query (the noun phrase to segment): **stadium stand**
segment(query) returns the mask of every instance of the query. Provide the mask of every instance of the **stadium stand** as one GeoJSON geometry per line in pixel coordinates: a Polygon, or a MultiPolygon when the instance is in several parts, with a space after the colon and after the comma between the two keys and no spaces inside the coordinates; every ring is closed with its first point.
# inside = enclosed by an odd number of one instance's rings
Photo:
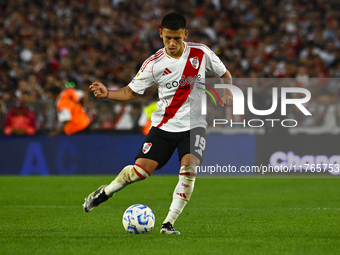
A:
{"type": "MultiPolygon", "coordinates": [[[[194,41],[206,44],[220,57],[235,78],[291,78],[297,82],[292,86],[306,87],[312,91],[312,101],[310,107],[314,113],[312,120],[299,119],[298,113],[291,112],[307,127],[322,127],[331,119],[337,128],[339,124],[340,110],[339,96],[340,82],[330,82],[330,78],[340,78],[340,2],[333,0],[326,1],[318,0],[265,1],[249,0],[197,0],[185,1],[171,0],[133,1],[117,0],[69,0],[45,1],[12,0],[0,2],[0,129],[3,130],[5,115],[17,99],[23,100],[36,114],[37,133],[43,133],[56,127],[54,104],[46,95],[49,88],[54,85],[63,86],[72,82],[79,88],[88,92],[87,87],[95,80],[108,85],[110,89],[118,88],[129,83],[147,57],[163,46],[157,31],[160,26],[160,19],[166,12],[177,11],[187,16],[189,33],[188,41],[194,41]],[[313,84],[308,81],[315,78],[324,80],[323,84],[313,84]]],[[[115,130],[117,119],[122,113],[122,109],[129,109],[130,120],[134,123],[134,128],[127,124],[129,132],[139,132],[138,121],[143,106],[150,101],[149,97],[140,97],[119,110],[115,105],[97,101],[89,94],[88,112],[94,124],[92,126],[94,130],[115,130]],[[105,116],[108,111],[112,116],[105,116]]],[[[268,96],[268,86],[262,87],[258,84],[253,89],[268,96]]]]}

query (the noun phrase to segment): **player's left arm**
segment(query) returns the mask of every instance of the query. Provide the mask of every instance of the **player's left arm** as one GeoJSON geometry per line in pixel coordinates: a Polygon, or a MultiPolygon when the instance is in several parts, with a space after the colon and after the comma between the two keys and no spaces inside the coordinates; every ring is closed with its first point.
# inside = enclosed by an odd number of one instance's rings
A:
{"type": "MultiPolygon", "coordinates": [[[[222,106],[227,105],[232,105],[233,103],[233,97],[231,91],[229,89],[225,88],[224,91],[222,98],[221,97],[222,102],[222,106]]],[[[226,72],[220,77],[221,81],[221,84],[232,84],[232,77],[229,71],[227,69],[226,72]]]]}
{"type": "MultiPolygon", "coordinates": [[[[212,72],[218,77],[220,77],[220,80],[221,84],[232,84],[232,77],[230,72],[229,71],[222,62],[216,55],[212,50],[205,46],[206,47],[202,47],[202,49],[205,53],[207,58],[207,67],[206,65],[207,70],[212,72]],[[221,76],[222,72],[224,74],[221,76]]],[[[233,103],[233,97],[231,91],[228,89],[224,89],[223,95],[221,99],[222,102],[222,106],[227,105],[232,105],[233,103]]]]}

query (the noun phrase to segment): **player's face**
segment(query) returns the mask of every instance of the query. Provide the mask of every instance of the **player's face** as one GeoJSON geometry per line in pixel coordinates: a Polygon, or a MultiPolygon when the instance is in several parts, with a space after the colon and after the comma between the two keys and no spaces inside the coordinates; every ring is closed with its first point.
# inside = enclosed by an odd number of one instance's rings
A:
{"type": "Polygon", "coordinates": [[[182,29],[175,30],[171,30],[166,28],[159,30],[160,36],[163,40],[164,45],[166,49],[168,55],[174,58],[179,59],[183,53],[184,47],[183,41],[187,38],[188,34],[188,30],[182,29]]]}

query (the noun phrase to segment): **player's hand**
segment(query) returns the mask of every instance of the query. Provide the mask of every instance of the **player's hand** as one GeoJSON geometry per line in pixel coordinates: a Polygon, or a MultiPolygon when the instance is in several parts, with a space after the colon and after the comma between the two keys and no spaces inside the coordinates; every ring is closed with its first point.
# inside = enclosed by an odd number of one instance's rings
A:
{"type": "Polygon", "coordinates": [[[221,97],[222,105],[222,106],[227,105],[233,105],[233,98],[232,94],[224,94],[222,98],[221,97]]]}
{"type": "Polygon", "coordinates": [[[93,84],[89,86],[89,88],[94,95],[96,97],[101,99],[106,98],[107,98],[108,94],[108,90],[107,89],[102,83],[98,82],[93,82],[95,83],[91,83],[93,84]]]}

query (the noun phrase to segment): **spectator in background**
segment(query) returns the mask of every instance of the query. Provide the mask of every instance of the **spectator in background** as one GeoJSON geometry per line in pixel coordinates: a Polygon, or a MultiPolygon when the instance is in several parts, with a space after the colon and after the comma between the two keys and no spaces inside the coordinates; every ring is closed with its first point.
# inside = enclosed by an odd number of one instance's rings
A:
{"type": "MultiPolygon", "coordinates": [[[[250,73],[256,73],[256,78],[268,78],[295,77],[302,83],[298,85],[313,89],[304,81],[316,78],[340,77],[340,4],[338,0],[288,1],[202,0],[180,1],[121,0],[81,1],[74,0],[42,1],[12,0],[0,2],[0,92],[6,91],[3,97],[11,97],[3,101],[13,101],[18,97],[27,102],[45,102],[48,89],[57,81],[65,78],[75,80],[79,86],[86,86],[96,80],[109,84],[114,83],[119,89],[131,79],[147,57],[161,47],[162,43],[156,32],[159,27],[159,18],[173,9],[188,16],[188,27],[191,32],[187,40],[206,44],[217,54],[235,78],[251,78],[250,73]]],[[[0,110],[6,115],[7,106],[0,110]]],[[[141,105],[146,105],[145,98],[141,105]]]]}
{"type": "Polygon", "coordinates": [[[157,101],[154,101],[150,103],[143,108],[141,115],[138,121],[138,124],[141,131],[144,135],[147,135],[151,126],[152,123],[151,118],[153,112],[157,110],[157,101]]]}
{"type": "Polygon", "coordinates": [[[126,131],[133,130],[133,129],[135,125],[133,116],[134,110],[134,108],[132,104],[117,104],[114,106],[114,110],[116,117],[114,125],[114,129],[117,130],[122,131],[126,131]]]}
{"type": "Polygon", "coordinates": [[[9,136],[10,135],[32,135],[36,133],[36,129],[35,126],[36,122],[35,115],[26,105],[23,101],[16,101],[13,108],[8,111],[5,121],[4,134],[9,136]]]}
{"type": "Polygon", "coordinates": [[[322,120],[323,120],[322,126],[330,130],[335,129],[338,123],[337,118],[337,94],[329,88],[323,88],[319,93],[319,95],[317,99],[317,101],[321,106],[323,109],[323,116],[322,120]]]}
{"type": "Polygon", "coordinates": [[[59,86],[54,86],[49,89],[50,95],[52,99],[56,101],[56,106],[59,125],[57,129],[50,132],[50,136],[54,136],[63,132],[63,133],[67,135],[71,135],[82,132],[86,132],[90,124],[90,120],[85,111],[82,104],[86,99],[86,94],[81,90],[77,90],[73,88],[68,88],[62,91],[59,86]]]}

